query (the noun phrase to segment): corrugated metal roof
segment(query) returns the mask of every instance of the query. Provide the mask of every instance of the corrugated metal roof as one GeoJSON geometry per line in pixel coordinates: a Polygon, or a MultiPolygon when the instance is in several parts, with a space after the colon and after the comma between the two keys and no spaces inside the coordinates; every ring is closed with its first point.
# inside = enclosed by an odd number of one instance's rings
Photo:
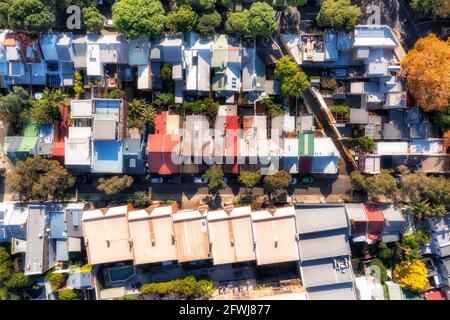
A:
{"type": "Polygon", "coordinates": [[[344,205],[314,205],[310,206],[296,206],[297,233],[302,234],[331,230],[341,229],[343,228],[347,229],[348,225],[344,205]]]}

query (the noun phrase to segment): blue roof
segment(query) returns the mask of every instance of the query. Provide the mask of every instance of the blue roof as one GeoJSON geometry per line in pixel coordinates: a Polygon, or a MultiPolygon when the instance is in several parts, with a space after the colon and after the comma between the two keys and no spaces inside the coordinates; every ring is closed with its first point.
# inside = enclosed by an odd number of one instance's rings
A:
{"type": "Polygon", "coordinates": [[[40,38],[40,45],[43,55],[44,59],[47,61],[58,61],[58,56],[56,48],[56,45],[58,41],[59,36],[55,33],[46,33],[48,34],[43,34],[40,38]]]}
{"type": "Polygon", "coordinates": [[[97,100],[94,100],[95,106],[95,112],[98,113],[109,113],[118,114],[121,103],[121,100],[115,99],[101,99],[97,100]]]}
{"type": "Polygon", "coordinates": [[[67,240],[57,240],[56,243],[56,260],[59,261],[68,261],[69,259],[68,245],[67,240]]]}
{"type": "Polygon", "coordinates": [[[48,143],[52,143],[54,139],[54,125],[52,124],[48,124],[44,125],[41,125],[38,130],[39,131],[38,135],[43,141],[44,142],[48,143]]]}
{"type": "Polygon", "coordinates": [[[51,212],[49,213],[50,219],[50,238],[57,239],[65,239],[67,238],[67,234],[65,228],[65,216],[64,212],[51,212]]]}
{"type": "Polygon", "coordinates": [[[99,173],[122,173],[123,169],[123,144],[121,141],[109,140],[104,141],[94,141],[94,161],[92,171],[99,173]]]}

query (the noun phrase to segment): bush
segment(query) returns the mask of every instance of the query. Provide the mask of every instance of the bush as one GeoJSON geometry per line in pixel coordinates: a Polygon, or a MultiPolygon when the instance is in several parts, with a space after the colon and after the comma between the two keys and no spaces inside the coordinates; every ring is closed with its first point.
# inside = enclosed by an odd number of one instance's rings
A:
{"type": "Polygon", "coordinates": [[[76,292],[74,290],[70,289],[65,289],[58,292],[58,299],[61,300],[74,300],[78,298],[78,296],[76,292]]]}
{"type": "Polygon", "coordinates": [[[125,92],[119,89],[112,89],[108,94],[108,99],[123,99],[125,95],[125,92]]]}
{"type": "Polygon", "coordinates": [[[46,277],[45,275],[45,280],[50,283],[52,290],[56,290],[63,286],[66,280],[66,276],[64,274],[60,273],[47,273],[46,277]]]}
{"type": "Polygon", "coordinates": [[[176,294],[183,298],[208,297],[213,293],[214,289],[213,283],[208,280],[203,280],[197,281],[194,277],[190,276],[183,279],[178,279],[170,281],[165,282],[144,284],[140,290],[142,294],[155,294],[159,295],[176,294]]]}
{"type": "Polygon", "coordinates": [[[141,297],[138,295],[128,295],[115,299],[118,300],[141,300],[141,297]]]}
{"type": "Polygon", "coordinates": [[[355,139],[355,140],[359,146],[362,150],[368,152],[372,150],[374,146],[374,142],[373,138],[367,136],[363,136],[355,139]]]}
{"type": "Polygon", "coordinates": [[[136,192],[132,198],[128,200],[128,203],[133,205],[133,207],[138,208],[145,208],[149,206],[151,202],[149,198],[145,192],[136,192]]]}
{"type": "Polygon", "coordinates": [[[328,77],[324,78],[321,78],[320,81],[320,85],[321,89],[328,90],[332,91],[333,92],[338,88],[338,84],[336,79],[332,77],[328,77]]]}

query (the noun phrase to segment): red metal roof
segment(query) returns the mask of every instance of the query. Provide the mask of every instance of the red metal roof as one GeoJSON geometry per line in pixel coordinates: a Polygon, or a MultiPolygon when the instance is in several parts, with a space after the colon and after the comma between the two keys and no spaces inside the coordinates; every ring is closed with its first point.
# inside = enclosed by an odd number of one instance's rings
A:
{"type": "Polygon", "coordinates": [[[383,232],[385,224],[385,222],[383,214],[381,210],[377,205],[373,204],[364,204],[364,208],[368,221],[367,233],[375,233],[379,232],[379,233],[383,232]]]}
{"type": "Polygon", "coordinates": [[[431,291],[433,292],[429,292],[425,293],[425,300],[446,300],[446,299],[443,293],[439,291],[431,291]]]}
{"type": "Polygon", "coordinates": [[[64,141],[60,142],[54,142],[53,144],[52,153],[52,157],[64,157],[65,153],[65,145],[64,141]]]}
{"type": "Polygon", "coordinates": [[[159,114],[157,115],[155,119],[155,133],[158,134],[164,134],[166,133],[166,129],[167,113],[168,115],[167,111],[166,111],[159,114]]]}
{"type": "Polygon", "coordinates": [[[162,175],[166,175],[180,172],[179,171],[179,165],[172,160],[172,156],[177,156],[179,152],[180,142],[180,136],[178,135],[153,134],[148,136],[148,142],[147,151],[149,155],[148,158],[148,165],[150,173],[157,173],[162,175]]]}

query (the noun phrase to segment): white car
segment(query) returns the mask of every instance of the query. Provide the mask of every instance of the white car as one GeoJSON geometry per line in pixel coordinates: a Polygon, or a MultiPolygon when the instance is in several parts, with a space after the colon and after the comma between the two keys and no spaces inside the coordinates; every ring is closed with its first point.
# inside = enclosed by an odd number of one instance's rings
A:
{"type": "Polygon", "coordinates": [[[208,180],[206,178],[200,177],[194,177],[194,183],[197,184],[204,184],[208,183],[208,180]]]}
{"type": "Polygon", "coordinates": [[[151,178],[150,182],[156,184],[164,183],[163,182],[163,178],[161,177],[157,178],[151,178]]]}
{"type": "Polygon", "coordinates": [[[113,20],[112,19],[108,19],[104,22],[104,26],[110,28],[114,27],[113,22],[113,20]]]}

